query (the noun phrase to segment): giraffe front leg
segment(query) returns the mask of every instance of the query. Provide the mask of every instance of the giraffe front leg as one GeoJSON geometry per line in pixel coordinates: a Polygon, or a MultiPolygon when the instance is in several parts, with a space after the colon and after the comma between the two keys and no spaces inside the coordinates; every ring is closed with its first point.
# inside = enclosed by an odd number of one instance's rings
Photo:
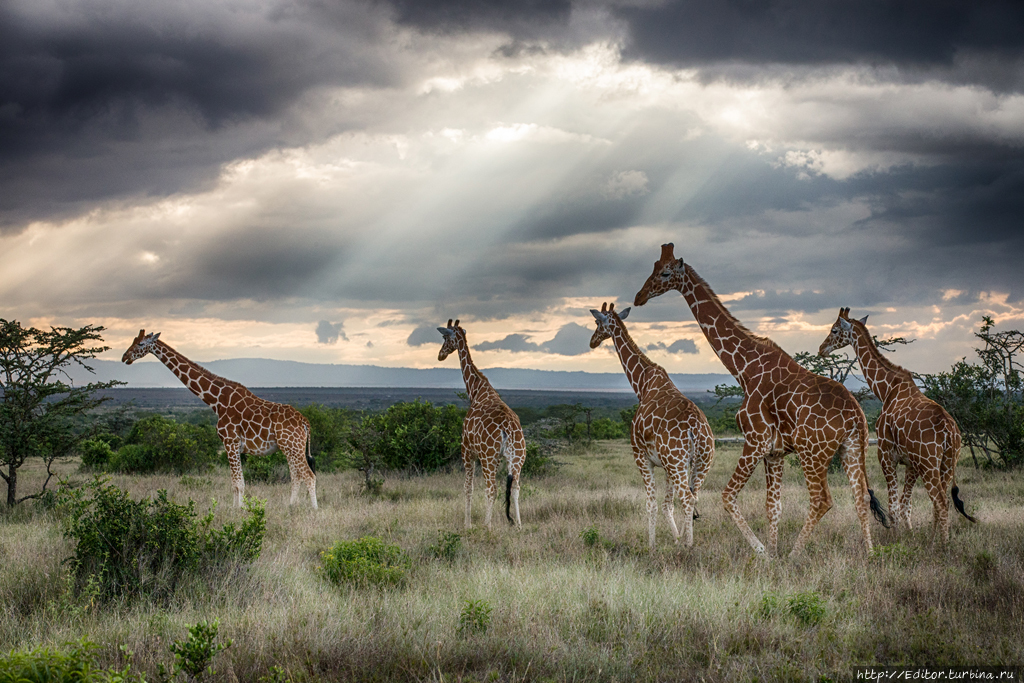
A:
{"type": "Polygon", "coordinates": [[[765,547],[755,535],[742,515],[736,502],[738,493],[749,479],[762,456],[757,446],[746,443],[736,468],[733,474],[723,490],[722,495],[724,507],[755,553],[760,556],[766,556],[765,547]]]}
{"type": "Polygon", "coordinates": [[[241,452],[240,445],[234,438],[230,440],[225,440],[225,448],[229,465],[232,483],[234,498],[234,503],[236,507],[242,507],[245,487],[240,457],[241,452]]]}
{"type": "Polygon", "coordinates": [[[911,513],[912,509],[912,492],[918,475],[916,469],[912,464],[908,464],[905,469],[905,478],[903,490],[900,498],[899,507],[902,520],[908,530],[912,529],[911,513]]]}
{"type": "Polygon", "coordinates": [[[783,455],[770,455],[765,458],[766,493],[766,513],[769,525],[768,544],[767,552],[770,557],[777,557],[778,539],[778,525],[781,514],[781,493],[783,470],[783,455]]]}

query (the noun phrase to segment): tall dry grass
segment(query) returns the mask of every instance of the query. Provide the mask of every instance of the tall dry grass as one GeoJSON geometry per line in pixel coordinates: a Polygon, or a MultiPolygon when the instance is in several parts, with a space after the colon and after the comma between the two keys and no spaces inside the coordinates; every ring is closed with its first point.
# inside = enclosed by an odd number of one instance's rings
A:
{"type": "MultiPolygon", "coordinates": [[[[462,531],[462,472],[387,480],[382,497],[364,496],[359,473],[321,474],[317,482],[321,510],[287,506],[289,485],[249,485],[246,492],[267,499],[267,538],[258,562],[199,577],[179,592],[170,606],[92,604],[68,594],[62,561],[71,551],[50,514],[27,507],[0,516],[0,649],[62,643],[85,636],[100,644],[109,663],[121,662],[120,644],[133,651],[135,665],[148,673],[170,660],[169,642],[184,637],[188,623],[216,617],[233,646],[215,659],[216,681],[256,681],[277,664],[295,681],[342,680],[374,681],[813,680],[847,678],[854,664],[1013,664],[1024,662],[1024,519],[1024,483],[1019,473],[978,472],[963,466],[958,474],[963,496],[979,525],[955,517],[948,548],[930,542],[931,506],[922,490],[914,495],[914,531],[897,534],[873,524],[876,556],[864,556],[849,489],[841,474],[830,476],[836,506],[817,527],[802,559],[758,561],[722,509],[720,493],[738,458],[737,447],[722,446],[701,495],[693,549],[674,546],[664,520],[659,518],[657,551],[646,552],[643,493],[627,444],[612,442],[557,457],[565,463],[553,476],[523,481],[521,532],[508,527],[496,504],[494,530],[482,529],[482,486],[478,475],[473,530],[462,531]],[[319,553],[338,540],[374,535],[403,547],[413,561],[405,587],[387,590],[338,588],[318,574],[319,553]],[[493,608],[487,632],[457,632],[465,600],[485,600],[493,608]],[[461,548],[452,560],[440,559],[430,550],[445,530],[462,534],[461,548]],[[796,594],[818,606],[813,620],[786,606],[796,594]],[[597,540],[589,546],[580,535],[593,526],[597,540]]],[[[192,498],[203,511],[214,497],[219,501],[215,525],[237,520],[226,470],[204,477],[113,477],[136,498],[165,487],[177,502],[192,498]]],[[[798,469],[787,464],[779,552],[789,552],[809,503],[798,469]]],[[[754,531],[765,537],[764,479],[755,475],[739,498],[754,531]]],[[[872,452],[869,477],[877,492],[885,487],[872,452]]]]}

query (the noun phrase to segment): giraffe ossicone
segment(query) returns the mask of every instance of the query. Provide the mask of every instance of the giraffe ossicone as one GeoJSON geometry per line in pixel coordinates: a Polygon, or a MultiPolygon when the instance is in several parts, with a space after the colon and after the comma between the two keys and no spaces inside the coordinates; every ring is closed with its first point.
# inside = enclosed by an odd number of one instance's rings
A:
{"type": "Polygon", "coordinates": [[[683,541],[687,548],[693,546],[693,529],[694,509],[699,492],[714,458],[714,436],[706,417],[699,408],[679,391],[663,368],[649,359],[632,339],[622,321],[630,313],[628,307],[619,314],[614,309],[614,305],[606,302],[599,311],[591,308],[597,327],[590,341],[590,348],[597,348],[605,340],[611,338],[625,373],[639,401],[631,426],[630,435],[634,459],[643,479],[646,497],[649,550],[655,548],[657,508],[656,489],[652,467],[663,468],[666,474],[666,493],[662,507],[676,544],[681,538],[674,517],[674,501],[678,496],[683,502],[683,541]]]}
{"type": "Polygon", "coordinates": [[[634,304],[640,307],[652,298],[673,290],[680,291],[710,345],[744,391],[744,400],[735,418],[746,440],[739,462],[722,495],[724,506],[756,554],[776,554],[781,503],[783,454],[797,454],[810,496],[810,509],[790,555],[800,554],[816,524],[833,505],[826,471],[834,453],[839,453],[851,486],[866,551],[873,549],[869,520],[871,512],[884,524],[888,522],[867,483],[865,465],[868,431],[863,409],[849,391],[839,383],[804,369],[770,339],[753,334],[733,317],[714,292],[690,265],[675,257],[673,244],[665,244],[650,276],[635,296],[634,304]],[[736,504],[736,497],[762,460],[766,471],[766,510],[769,523],[768,551],[750,528],[736,504]]]}
{"type": "Polygon", "coordinates": [[[317,508],[316,479],[309,450],[311,429],[308,420],[294,407],[267,401],[256,396],[241,384],[218,376],[187,358],[159,339],[160,333],[146,335],[144,328],[121,357],[127,365],[151,353],[168,367],[190,391],[211,407],[218,416],[217,431],[225,447],[231,472],[235,505],[242,507],[245,487],[241,464],[241,453],[253,456],[265,455],[279,449],[286,455],[292,484],[290,503],[296,503],[300,485],[305,484],[313,509],[317,508]]]}
{"type": "Polygon", "coordinates": [[[948,541],[950,523],[947,494],[952,484],[952,499],[957,510],[970,521],[977,522],[964,509],[956,482],[955,473],[961,447],[961,435],[954,419],[940,406],[922,393],[910,372],[885,358],[866,326],[867,316],[859,320],[849,319],[849,307],[841,309],[828,335],[819,347],[819,355],[826,356],[846,346],[853,348],[867,383],[883,405],[876,424],[878,458],[887,484],[889,514],[897,527],[902,523],[911,529],[911,495],[916,479],[921,478],[933,505],[933,535],[939,535],[944,543],[948,541]],[[899,464],[905,464],[905,479],[902,494],[899,493],[897,470],[899,464]]]}
{"type": "Polygon", "coordinates": [[[437,327],[444,339],[437,358],[441,363],[452,353],[458,354],[470,405],[463,423],[462,444],[462,457],[465,473],[465,528],[472,527],[471,507],[475,466],[479,459],[485,484],[486,501],[485,526],[490,530],[493,506],[497,493],[496,475],[503,456],[507,461],[506,496],[506,516],[510,522],[521,528],[519,506],[520,474],[525,458],[525,440],[519,418],[502,400],[486,378],[476,367],[472,360],[465,332],[458,321],[449,319],[446,327],[437,327]]]}

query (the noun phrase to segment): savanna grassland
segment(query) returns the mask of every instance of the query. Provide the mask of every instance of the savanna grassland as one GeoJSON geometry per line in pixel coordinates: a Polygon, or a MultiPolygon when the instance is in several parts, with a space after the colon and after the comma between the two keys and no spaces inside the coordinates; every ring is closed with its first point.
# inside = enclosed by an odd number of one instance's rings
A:
{"type": "MultiPolygon", "coordinates": [[[[871,558],[864,554],[848,485],[841,474],[829,475],[836,505],[816,529],[802,559],[757,560],[721,506],[720,493],[738,458],[737,445],[721,445],[699,502],[692,550],[674,545],[663,518],[659,518],[657,551],[646,551],[643,494],[626,442],[615,440],[555,456],[563,465],[551,475],[523,480],[521,532],[507,526],[500,496],[492,532],[482,528],[482,485],[478,474],[473,530],[462,530],[462,472],[386,480],[381,496],[363,494],[358,471],[318,476],[319,511],[310,510],[307,500],[288,508],[289,485],[248,485],[246,492],[267,500],[267,530],[262,553],[256,562],[205,574],[179,588],[167,604],[104,604],[70,594],[64,560],[72,551],[53,513],[24,505],[0,518],[0,650],[59,644],[85,637],[99,644],[103,663],[124,665],[123,646],[133,653],[133,668],[152,676],[160,663],[170,663],[169,645],[198,620],[219,618],[221,636],[234,642],[213,661],[217,681],[257,681],[277,665],[293,681],[843,680],[855,664],[1019,664],[1024,661],[1024,480],[1019,473],[978,471],[962,460],[958,475],[963,498],[981,523],[973,525],[954,514],[950,545],[944,550],[930,541],[931,506],[919,485],[914,498],[914,531],[897,534],[872,523],[877,550],[871,558]],[[411,560],[404,584],[388,589],[340,587],[322,577],[320,553],[336,542],[369,535],[399,545],[411,560]],[[470,628],[459,621],[468,600],[491,611],[470,628]]],[[[216,499],[216,525],[243,518],[234,508],[226,468],[204,476],[114,476],[110,480],[138,498],[166,488],[175,501],[195,500],[201,513],[216,499]]],[[[787,464],[779,551],[787,553],[801,527],[808,500],[798,467],[787,464]]],[[[742,510],[762,540],[765,536],[764,479],[758,472],[739,497],[742,510]]],[[[872,449],[868,460],[870,481],[884,502],[884,484],[872,449]]],[[[24,469],[26,486],[37,486],[40,472],[24,469]]]]}

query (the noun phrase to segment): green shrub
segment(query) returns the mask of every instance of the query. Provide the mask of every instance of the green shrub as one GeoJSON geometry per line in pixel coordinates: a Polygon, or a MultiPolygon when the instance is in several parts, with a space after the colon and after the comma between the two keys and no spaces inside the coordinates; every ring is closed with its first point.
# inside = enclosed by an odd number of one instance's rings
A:
{"type": "Polygon", "coordinates": [[[557,463],[550,454],[537,443],[533,442],[527,442],[525,450],[525,457],[520,472],[520,477],[534,477],[543,476],[549,474],[557,467],[557,463]]]}
{"type": "Polygon", "coordinates": [[[107,670],[99,667],[95,653],[96,645],[84,639],[71,645],[69,650],[63,651],[43,647],[30,650],[12,651],[6,655],[0,655],[0,683],[125,683],[130,680],[145,680],[130,674],[130,664],[122,670],[107,670]]]}
{"type": "Polygon", "coordinates": [[[461,550],[462,541],[461,535],[455,532],[439,532],[438,540],[436,544],[430,546],[429,551],[435,558],[451,561],[455,559],[461,550]]]}
{"type": "Polygon", "coordinates": [[[591,526],[580,532],[580,537],[585,545],[588,547],[593,547],[600,541],[600,535],[596,526],[591,526]]]}
{"type": "Polygon", "coordinates": [[[387,470],[417,470],[427,472],[434,471],[453,463],[460,453],[462,424],[466,411],[454,405],[435,406],[428,402],[417,400],[413,402],[402,402],[391,405],[385,412],[365,417],[363,426],[380,434],[373,447],[382,467],[387,470]]]}
{"type": "Polygon", "coordinates": [[[103,469],[114,454],[110,445],[106,441],[98,439],[90,439],[82,442],[78,445],[78,450],[81,457],[82,467],[88,469],[103,469]]]}
{"type": "Polygon", "coordinates": [[[464,636],[475,633],[485,633],[490,624],[492,608],[488,602],[484,600],[466,600],[463,608],[460,614],[457,630],[458,635],[464,636]]]}
{"type": "Polygon", "coordinates": [[[593,439],[600,440],[604,440],[625,438],[629,437],[631,427],[620,420],[615,420],[605,417],[592,420],[591,427],[591,435],[593,439]]]}
{"type": "Polygon", "coordinates": [[[115,452],[108,460],[107,470],[125,473],[147,473],[159,471],[180,473],[206,470],[215,463],[221,443],[214,427],[210,425],[181,424],[160,415],[154,415],[140,420],[133,425],[124,445],[115,452]]]}
{"type": "Polygon", "coordinates": [[[243,475],[245,480],[249,482],[278,483],[289,481],[290,473],[286,456],[279,449],[269,454],[257,456],[245,456],[243,460],[243,475]]]}
{"type": "Polygon", "coordinates": [[[787,600],[787,610],[793,616],[804,626],[812,626],[818,624],[825,618],[827,611],[825,602],[821,596],[815,592],[806,592],[790,595],[787,600]]]}
{"type": "Polygon", "coordinates": [[[398,546],[387,544],[375,537],[368,536],[352,541],[339,541],[330,549],[322,553],[322,571],[328,579],[339,585],[348,583],[363,587],[370,586],[382,587],[399,585],[403,582],[410,563],[407,557],[398,546]]]}
{"type": "Polygon", "coordinates": [[[767,592],[762,595],[761,603],[758,612],[762,619],[770,619],[779,611],[780,605],[780,599],[778,595],[772,592],[767,592]]]}
{"type": "Polygon", "coordinates": [[[82,489],[61,488],[59,495],[65,513],[65,536],[75,541],[74,555],[67,559],[79,591],[91,582],[97,589],[98,596],[104,599],[141,596],[157,599],[168,598],[183,578],[191,573],[229,561],[252,561],[259,555],[265,530],[265,514],[262,502],[248,497],[245,502],[248,515],[242,525],[227,524],[219,530],[212,528],[213,508],[201,519],[197,518],[194,500],[183,506],[168,500],[166,491],[160,489],[154,499],[131,500],[127,492],[98,478],[82,489]]]}
{"type": "Polygon", "coordinates": [[[161,677],[165,679],[169,678],[173,679],[180,672],[184,672],[187,676],[189,681],[200,681],[207,672],[211,675],[216,674],[211,665],[212,659],[220,652],[230,647],[233,643],[230,639],[225,643],[216,643],[219,629],[219,619],[212,622],[201,621],[189,627],[188,635],[185,641],[176,640],[171,644],[170,649],[176,658],[170,672],[165,671],[161,665],[160,669],[161,677]]]}
{"type": "Polygon", "coordinates": [[[318,471],[331,472],[346,466],[350,456],[349,436],[361,419],[361,413],[346,408],[332,408],[317,404],[312,404],[299,409],[302,414],[309,420],[311,428],[311,454],[317,464],[318,471]]]}

